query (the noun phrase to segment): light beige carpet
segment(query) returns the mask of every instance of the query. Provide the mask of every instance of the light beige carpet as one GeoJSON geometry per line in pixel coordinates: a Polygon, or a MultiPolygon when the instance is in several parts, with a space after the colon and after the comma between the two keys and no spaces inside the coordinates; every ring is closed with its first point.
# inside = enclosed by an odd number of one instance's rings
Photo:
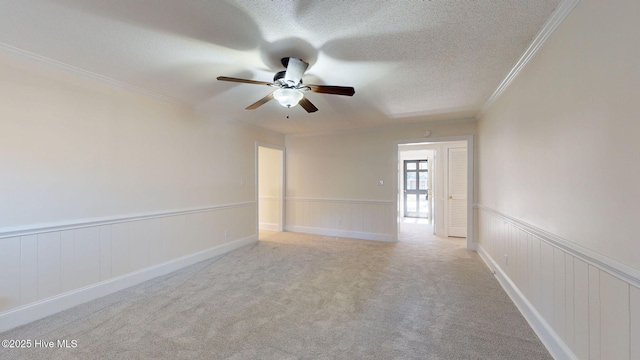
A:
{"type": "Polygon", "coordinates": [[[291,233],[268,233],[258,244],[242,248],[224,256],[206,261],[0,335],[0,339],[77,340],[77,347],[72,349],[0,349],[0,359],[381,359],[547,359],[551,357],[476,253],[464,249],[464,241],[431,237],[425,240],[417,237],[410,242],[386,243],[291,233]]]}

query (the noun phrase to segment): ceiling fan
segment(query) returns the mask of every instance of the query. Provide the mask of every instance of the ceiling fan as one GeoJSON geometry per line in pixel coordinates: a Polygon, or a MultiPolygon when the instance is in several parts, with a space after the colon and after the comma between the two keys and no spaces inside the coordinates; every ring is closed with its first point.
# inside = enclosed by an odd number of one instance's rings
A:
{"type": "Polygon", "coordinates": [[[353,87],[321,85],[311,85],[303,84],[302,77],[309,64],[297,58],[291,57],[286,57],[281,59],[281,61],[286,70],[276,73],[272,82],[268,82],[221,76],[217,77],[217,80],[270,86],[276,88],[276,90],[254,103],[245,108],[248,110],[253,110],[275,98],[281,105],[288,108],[293,107],[299,104],[309,113],[315,112],[319,109],[305,97],[303,93],[309,91],[319,93],[340,95],[353,96],[355,92],[353,87]]]}

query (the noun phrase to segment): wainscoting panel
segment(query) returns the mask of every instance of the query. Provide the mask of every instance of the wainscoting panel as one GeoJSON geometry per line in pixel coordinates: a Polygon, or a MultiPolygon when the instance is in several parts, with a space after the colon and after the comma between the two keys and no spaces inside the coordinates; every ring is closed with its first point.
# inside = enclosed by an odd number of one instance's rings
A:
{"type": "Polygon", "coordinates": [[[392,201],[337,199],[291,198],[286,198],[286,230],[331,236],[348,237],[381,241],[395,241],[396,204],[392,201]]]}
{"type": "Polygon", "coordinates": [[[637,340],[640,335],[640,278],[637,271],[615,261],[590,252],[561,238],[489,208],[476,205],[478,224],[478,252],[519,308],[525,317],[556,359],[640,359],[640,347],[637,340]]]}
{"type": "Polygon", "coordinates": [[[21,258],[20,254],[21,246],[21,241],[20,237],[13,237],[0,240],[0,308],[5,309],[14,308],[20,306],[21,302],[21,258]]]}
{"type": "Polygon", "coordinates": [[[38,275],[37,271],[38,267],[37,244],[37,236],[33,235],[22,237],[20,242],[21,244],[19,256],[20,260],[20,276],[21,284],[20,288],[21,298],[22,303],[37,301],[38,297],[38,275]]]}
{"type": "Polygon", "coordinates": [[[0,232],[0,332],[13,328],[91,300],[212,257],[217,256],[258,240],[255,231],[255,201],[202,208],[117,218],[86,221],[0,232]]]}
{"type": "Polygon", "coordinates": [[[630,351],[631,352],[630,357],[632,359],[640,359],[640,341],[636,340],[640,338],[640,289],[635,287],[631,287],[630,300],[630,311],[631,309],[630,320],[631,325],[630,328],[630,338],[635,340],[631,342],[630,351]]]}

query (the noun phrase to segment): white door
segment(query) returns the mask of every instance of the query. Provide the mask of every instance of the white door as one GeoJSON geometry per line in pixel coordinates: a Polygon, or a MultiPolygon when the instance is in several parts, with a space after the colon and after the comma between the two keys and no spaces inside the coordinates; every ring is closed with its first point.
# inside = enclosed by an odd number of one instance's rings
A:
{"type": "Polygon", "coordinates": [[[457,148],[448,148],[448,188],[449,192],[448,207],[448,235],[454,237],[467,237],[467,150],[464,146],[457,148]]]}

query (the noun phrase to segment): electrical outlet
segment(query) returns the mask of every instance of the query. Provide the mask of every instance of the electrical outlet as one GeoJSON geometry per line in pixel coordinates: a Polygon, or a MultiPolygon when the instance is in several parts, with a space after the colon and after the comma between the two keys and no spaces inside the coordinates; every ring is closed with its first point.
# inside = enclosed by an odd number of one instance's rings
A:
{"type": "Polygon", "coordinates": [[[224,237],[227,238],[229,237],[229,230],[225,230],[224,233],[224,237]]]}
{"type": "Polygon", "coordinates": [[[244,179],[241,178],[240,181],[240,186],[244,186],[245,181],[244,183],[244,179]]]}
{"type": "Polygon", "coordinates": [[[508,266],[508,256],[506,253],[504,256],[504,261],[506,266],[508,266]]]}
{"type": "Polygon", "coordinates": [[[384,184],[384,180],[378,180],[378,186],[383,186],[384,184]]]}

